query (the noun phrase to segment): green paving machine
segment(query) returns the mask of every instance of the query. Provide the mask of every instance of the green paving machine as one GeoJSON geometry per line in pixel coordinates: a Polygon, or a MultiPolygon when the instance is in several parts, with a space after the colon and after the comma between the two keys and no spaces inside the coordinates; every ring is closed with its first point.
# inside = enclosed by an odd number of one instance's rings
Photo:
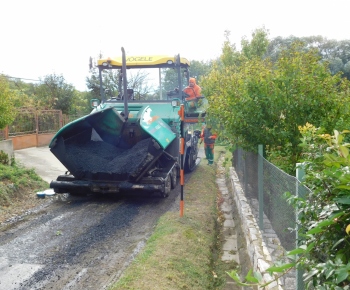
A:
{"type": "Polygon", "coordinates": [[[135,191],[150,193],[158,193],[163,197],[167,197],[172,189],[176,187],[182,168],[184,173],[193,171],[199,163],[198,151],[200,131],[194,129],[198,123],[204,122],[207,103],[206,97],[199,97],[194,106],[192,100],[191,107],[186,100],[186,95],[182,90],[188,82],[190,62],[179,55],[174,56],[126,56],[122,47],[122,57],[99,59],[96,66],[99,72],[99,80],[100,98],[91,100],[92,112],[64,126],[55,134],[49,146],[50,150],[66,168],[67,172],[59,176],[49,184],[56,193],[82,194],[87,193],[113,193],[135,191]],[[159,82],[153,92],[142,95],[129,87],[128,76],[133,71],[139,71],[145,69],[154,70],[159,82]],[[169,91],[164,91],[162,81],[161,70],[173,69],[177,78],[176,89],[169,91]],[[105,74],[114,70],[119,77],[118,95],[112,95],[103,82],[105,74]]]}

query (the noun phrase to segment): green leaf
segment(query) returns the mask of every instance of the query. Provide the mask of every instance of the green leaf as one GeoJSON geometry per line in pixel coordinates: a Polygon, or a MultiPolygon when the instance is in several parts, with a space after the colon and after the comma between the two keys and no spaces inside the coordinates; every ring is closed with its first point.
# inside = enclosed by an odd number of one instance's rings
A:
{"type": "Polygon", "coordinates": [[[262,280],[262,276],[260,272],[253,272],[255,278],[260,282],[262,280]]]}
{"type": "Polygon", "coordinates": [[[345,214],[345,212],[343,211],[339,211],[341,212],[338,212],[334,214],[333,214],[328,218],[333,220],[345,214]]]}
{"type": "Polygon", "coordinates": [[[341,153],[344,158],[347,158],[348,154],[349,156],[349,151],[347,147],[343,146],[339,146],[339,149],[341,153]]]}
{"type": "Polygon", "coordinates": [[[241,282],[240,278],[237,272],[233,270],[230,272],[225,272],[240,286],[252,286],[246,283],[241,282]]]}
{"type": "Polygon", "coordinates": [[[289,264],[285,264],[280,266],[274,266],[270,267],[265,271],[272,272],[284,272],[284,270],[291,268],[293,268],[295,265],[295,263],[287,263],[289,264]]]}
{"type": "Polygon", "coordinates": [[[314,269],[314,270],[307,272],[307,273],[304,278],[304,280],[308,280],[309,279],[315,275],[319,272],[317,269],[314,269]]]}
{"type": "Polygon", "coordinates": [[[315,246],[315,242],[310,243],[307,247],[306,252],[310,252],[314,247],[315,246]]]}
{"type": "Polygon", "coordinates": [[[297,248],[297,249],[292,250],[288,252],[287,251],[287,255],[296,255],[301,254],[306,252],[306,250],[301,248],[297,248]]]}
{"type": "Polygon", "coordinates": [[[310,235],[322,232],[323,230],[324,232],[324,229],[317,227],[314,228],[310,230],[305,234],[310,235]]]}
{"type": "Polygon", "coordinates": [[[350,174],[342,172],[340,178],[339,176],[339,180],[343,183],[347,183],[350,182],[350,174]]]}
{"type": "Polygon", "coordinates": [[[341,189],[345,189],[350,190],[350,186],[346,185],[338,185],[340,186],[336,186],[336,188],[341,189]]]}
{"type": "Polygon", "coordinates": [[[350,288],[347,286],[343,287],[335,286],[334,290],[347,290],[350,288]]]}
{"type": "Polygon", "coordinates": [[[345,197],[343,198],[335,198],[334,201],[341,204],[349,204],[350,206],[350,197],[345,197]]]}
{"type": "Polygon", "coordinates": [[[328,269],[326,269],[325,272],[326,279],[327,279],[331,276],[332,276],[335,270],[332,268],[328,269]]]}
{"type": "Polygon", "coordinates": [[[324,220],[318,223],[317,226],[318,227],[324,227],[330,225],[334,223],[334,222],[333,218],[332,220],[327,220],[329,219],[325,220],[324,220]]]}
{"type": "Polygon", "coordinates": [[[337,283],[339,283],[345,280],[349,275],[348,270],[346,268],[342,268],[336,271],[337,272],[336,279],[337,283]]]}
{"type": "Polygon", "coordinates": [[[332,247],[332,249],[333,249],[345,240],[343,237],[342,239],[338,240],[332,247]]]}
{"type": "Polygon", "coordinates": [[[259,281],[256,277],[252,276],[252,270],[250,269],[245,278],[248,282],[258,283],[259,281]]]}

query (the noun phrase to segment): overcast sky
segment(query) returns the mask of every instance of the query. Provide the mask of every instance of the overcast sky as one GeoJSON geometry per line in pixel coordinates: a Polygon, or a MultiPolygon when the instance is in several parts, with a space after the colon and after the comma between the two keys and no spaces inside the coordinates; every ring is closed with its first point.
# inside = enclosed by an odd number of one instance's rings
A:
{"type": "Polygon", "coordinates": [[[85,80],[88,75],[88,61],[90,56],[95,57],[101,52],[106,56],[121,56],[121,47],[125,47],[126,55],[167,54],[173,55],[178,54],[190,60],[207,60],[214,59],[220,55],[226,29],[231,32],[231,41],[238,47],[243,36],[250,38],[252,31],[263,26],[270,31],[269,39],[278,36],[286,37],[293,35],[298,37],[320,35],[330,39],[342,40],[350,39],[350,0],[296,0],[292,1],[276,0],[225,0],[208,1],[190,0],[95,0],[62,0],[58,1],[48,0],[0,0],[0,73],[11,76],[36,80],[52,73],[61,75],[79,90],[86,90],[85,80]]]}

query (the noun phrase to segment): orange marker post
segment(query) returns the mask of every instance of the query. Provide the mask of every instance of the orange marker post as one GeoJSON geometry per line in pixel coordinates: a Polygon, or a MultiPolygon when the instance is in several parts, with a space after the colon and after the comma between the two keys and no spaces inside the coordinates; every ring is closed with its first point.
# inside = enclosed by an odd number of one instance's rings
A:
{"type": "Polygon", "coordinates": [[[184,211],[184,170],[183,166],[184,158],[184,151],[185,143],[183,131],[184,130],[183,125],[184,127],[184,106],[185,105],[181,104],[180,109],[178,113],[179,114],[181,118],[180,133],[180,180],[181,190],[180,209],[180,217],[183,217],[184,211]]]}

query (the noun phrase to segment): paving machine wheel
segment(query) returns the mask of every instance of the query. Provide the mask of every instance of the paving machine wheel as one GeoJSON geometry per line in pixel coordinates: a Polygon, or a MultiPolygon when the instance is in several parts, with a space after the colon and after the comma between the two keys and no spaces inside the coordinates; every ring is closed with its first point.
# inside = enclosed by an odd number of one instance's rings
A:
{"type": "Polygon", "coordinates": [[[171,178],[170,174],[165,178],[164,185],[164,189],[161,193],[161,197],[164,198],[168,197],[171,190],[171,178]]]}
{"type": "Polygon", "coordinates": [[[176,166],[174,166],[171,173],[171,189],[174,189],[176,187],[177,183],[177,178],[178,172],[176,171],[178,171],[176,166]]]}
{"type": "Polygon", "coordinates": [[[196,162],[197,156],[197,152],[191,148],[190,147],[190,152],[187,153],[185,159],[185,166],[184,164],[185,173],[191,172],[195,169],[197,164],[196,162]]]}

